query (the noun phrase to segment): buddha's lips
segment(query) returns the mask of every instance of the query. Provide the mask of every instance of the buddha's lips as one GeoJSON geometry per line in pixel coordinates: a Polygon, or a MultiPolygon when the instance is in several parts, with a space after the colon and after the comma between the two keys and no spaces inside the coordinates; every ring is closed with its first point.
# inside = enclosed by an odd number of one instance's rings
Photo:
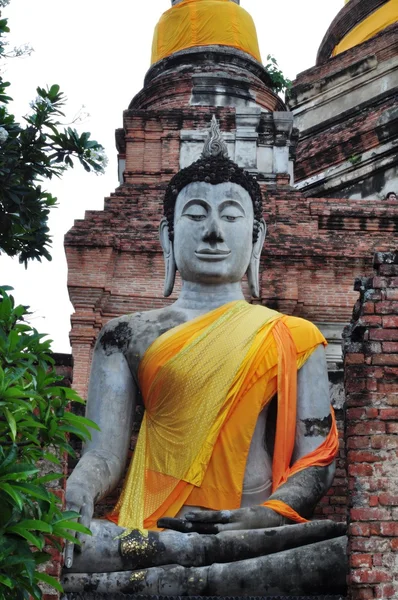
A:
{"type": "Polygon", "coordinates": [[[207,248],[201,248],[194,252],[198,258],[203,260],[216,261],[224,260],[226,258],[231,254],[231,250],[226,250],[207,248]]]}

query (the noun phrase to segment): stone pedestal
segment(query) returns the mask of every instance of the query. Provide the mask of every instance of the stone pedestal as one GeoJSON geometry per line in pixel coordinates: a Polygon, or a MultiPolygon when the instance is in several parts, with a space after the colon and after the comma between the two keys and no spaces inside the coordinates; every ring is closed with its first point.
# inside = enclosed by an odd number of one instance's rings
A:
{"type": "MultiPolygon", "coordinates": [[[[84,592],[80,594],[69,594],[64,596],[62,600],[148,600],[149,597],[153,600],[203,600],[203,596],[172,596],[156,596],[126,595],[118,593],[110,594],[105,595],[87,592],[87,593],[84,592]]],[[[207,600],[347,600],[342,596],[331,596],[261,596],[255,597],[251,596],[241,597],[235,597],[231,596],[225,597],[213,597],[209,596],[207,600]]]]}

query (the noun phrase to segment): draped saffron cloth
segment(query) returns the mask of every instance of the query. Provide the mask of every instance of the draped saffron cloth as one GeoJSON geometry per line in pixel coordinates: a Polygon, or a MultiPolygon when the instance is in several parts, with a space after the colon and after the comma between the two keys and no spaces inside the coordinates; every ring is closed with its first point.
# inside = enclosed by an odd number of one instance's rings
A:
{"type": "MultiPolygon", "coordinates": [[[[175,517],[183,505],[199,506],[215,510],[240,508],[245,469],[251,441],[259,414],[277,392],[278,404],[272,475],[274,491],[292,475],[310,466],[325,466],[332,462],[338,450],[337,430],[334,417],[329,435],[317,449],[291,465],[296,429],[297,372],[320,343],[327,343],[315,325],[302,319],[284,315],[267,308],[237,301],[225,305],[163,334],[148,348],[140,364],[138,377],[145,406],[145,412],[134,454],[119,501],[109,518],[127,529],[156,529],[158,519],[166,516],[175,517]]],[[[282,501],[269,500],[264,505],[295,521],[306,521],[282,501]]]]}
{"type": "Polygon", "coordinates": [[[156,62],[179,51],[194,47],[213,45],[219,45],[232,47],[247,53],[261,63],[261,58],[255,24],[249,13],[236,3],[229,0],[184,0],[165,12],[161,17],[155,29],[153,38],[151,64],[156,62]]]}

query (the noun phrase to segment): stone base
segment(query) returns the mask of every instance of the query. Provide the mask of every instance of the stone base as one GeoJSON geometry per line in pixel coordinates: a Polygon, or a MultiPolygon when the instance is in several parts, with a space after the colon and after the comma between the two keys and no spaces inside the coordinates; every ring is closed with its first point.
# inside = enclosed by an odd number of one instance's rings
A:
{"type": "MultiPolygon", "coordinates": [[[[152,600],[203,600],[204,596],[154,596],[132,595],[118,593],[100,594],[85,592],[80,593],[70,593],[62,597],[62,600],[148,600],[149,598],[152,600]]],[[[255,597],[251,596],[239,597],[205,597],[209,600],[346,600],[346,598],[342,596],[321,596],[263,596],[255,597]]]]}

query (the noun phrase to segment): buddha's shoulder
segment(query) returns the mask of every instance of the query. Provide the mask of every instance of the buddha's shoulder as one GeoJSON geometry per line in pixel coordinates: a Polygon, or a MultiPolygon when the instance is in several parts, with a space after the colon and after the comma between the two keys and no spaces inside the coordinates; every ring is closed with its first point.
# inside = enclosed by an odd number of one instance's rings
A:
{"type": "Polygon", "coordinates": [[[150,344],[158,337],[170,329],[177,326],[186,321],[186,317],[179,311],[171,307],[165,307],[148,311],[137,312],[121,316],[110,320],[103,328],[98,339],[98,343],[107,353],[115,351],[120,351],[126,354],[130,350],[141,355],[150,344]]]}
{"type": "Polygon", "coordinates": [[[284,321],[289,329],[294,340],[297,346],[310,346],[327,343],[323,335],[316,325],[310,321],[299,317],[284,315],[284,321]]]}
{"type": "Polygon", "coordinates": [[[295,329],[310,330],[318,330],[317,326],[312,322],[306,319],[300,317],[283,314],[283,318],[285,323],[291,330],[295,329]]]}

